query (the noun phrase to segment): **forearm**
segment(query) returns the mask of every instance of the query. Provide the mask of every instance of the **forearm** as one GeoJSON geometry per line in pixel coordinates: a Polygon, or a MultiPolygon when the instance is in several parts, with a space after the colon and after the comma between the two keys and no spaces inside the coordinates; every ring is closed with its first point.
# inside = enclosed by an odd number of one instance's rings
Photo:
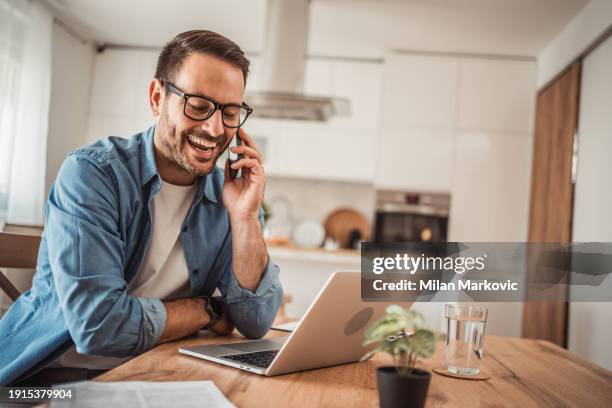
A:
{"type": "Polygon", "coordinates": [[[266,265],[268,261],[268,254],[263,237],[261,225],[258,217],[246,218],[230,217],[232,236],[232,268],[235,276],[240,286],[253,292],[258,288],[266,265]]]}
{"type": "MultiPolygon", "coordinates": [[[[163,302],[167,315],[165,328],[161,335],[159,343],[167,342],[188,336],[196,332],[209,323],[210,318],[204,307],[204,299],[200,298],[184,298],[163,302]]],[[[211,330],[220,333],[228,333],[232,331],[233,327],[229,319],[229,313],[224,313],[222,319],[211,328],[211,330]]]]}

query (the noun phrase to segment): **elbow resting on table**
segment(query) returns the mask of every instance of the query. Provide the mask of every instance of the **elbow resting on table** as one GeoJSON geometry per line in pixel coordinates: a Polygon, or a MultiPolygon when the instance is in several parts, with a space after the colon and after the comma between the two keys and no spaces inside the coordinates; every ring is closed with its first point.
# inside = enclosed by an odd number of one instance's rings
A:
{"type": "Polygon", "coordinates": [[[250,339],[259,339],[266,335],[272,325],[281,304],[283,296],[283,291],[281,286],[275,288],[274,292],[268,298],[261,302],[257,302],[255,305],[248,305],[236,304],[230,305],[230,312],[233,322],[240,333],[244,336],[250,339]]]}
{"type": "Polygon", "coordinates": [[[271,322],[269,325],[264,325],[257,321],[258,324],[254,326],[253,325],[243,326],[237,326],[238,331],[244,336],[248,338],[253,340],[260,339],[268,332],[271,326],[271,322]]]}
{"type": "Polygon", "coordinates": [[[158,342],[165,324],[166,314],[163,304],[159,299],[131,297],[122,292],[120,296],[115,297],[107,296],[103,302],[97,303],[95,307],[90,309],[73,310],[65,315],[69,332],[78,352],[82,354],[112,357],[126,357],[139,355],[154,347],[158,342]]]}
{"type": "Polygon", "coordinates": [[[150,348],[147,344],[153,345],[153,342],[143,338],[145,334],[138,328],[132,327],[124,322],[118,322],[116,316],[113,318],[107,317],[101,320],[96,319],[92,316],[91,318],[81,322],[78,326],[73,325],[69,330],[72,339],[79,354],[104,356],[109,357],[126,357],[138,355],[146,351],[150,348]]]}
{"type": "Polygon", "coordinates": [[[126,357],[134,355],[133,351],[134,346],[113,338],[109,338],[95,333],[83,332],[74,334],[70,333],[75,345],[78,353],[88,355],[94,355],[112,357],[126,357]]]}

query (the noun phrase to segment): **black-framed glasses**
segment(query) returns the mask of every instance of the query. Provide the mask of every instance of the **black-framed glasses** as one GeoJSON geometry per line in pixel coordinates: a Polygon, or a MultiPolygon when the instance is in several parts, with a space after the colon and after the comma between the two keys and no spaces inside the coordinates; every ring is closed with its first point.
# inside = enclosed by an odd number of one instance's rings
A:
{"type": "Polygon", "coordinates": [[[243,102],[242,105],[232,104],[222,104],[208,97],[201,95],[191,94],[185,93],[168,81],[161,81],[166,90],[178,96],[184,100],[184,115],[190,119],[197,121],[203,121],[209,119],[217,110],[221,111],[223,125],[229,128],[238,128],[242,126],[248,117],[254,110],[243,102]]]}

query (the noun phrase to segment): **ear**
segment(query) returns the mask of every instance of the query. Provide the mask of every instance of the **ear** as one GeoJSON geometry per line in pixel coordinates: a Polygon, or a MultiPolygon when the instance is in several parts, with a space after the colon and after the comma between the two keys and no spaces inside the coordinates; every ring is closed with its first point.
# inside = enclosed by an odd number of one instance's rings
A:
{"type": "Polygon", "coordinates": [[[151,111],[156,119],[160,114],[162,102],[163,95],[162,89],[163,87],[161,82],[157,79],[153,79],[149,86],[149,99],[150,107],[151,111]]]}

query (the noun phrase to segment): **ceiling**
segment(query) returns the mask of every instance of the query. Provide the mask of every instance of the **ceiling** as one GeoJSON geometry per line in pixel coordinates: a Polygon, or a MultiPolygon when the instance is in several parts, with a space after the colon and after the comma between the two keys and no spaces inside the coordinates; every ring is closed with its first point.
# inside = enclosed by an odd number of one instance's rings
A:
{"type": "MultiPolygon", "coordinates": [[[[312,0],[308,53],[320,55],[361,57],[380,57],[389,49],[468,52],[494,54],[536,56],[588,2],[588,0],[312,0]]],[[[264,41],[266,0],[47,0],[78,26],[85,35],[99,42],[119,44],[159,47],[179,32],[194,28],[204,28],[219,32],[231,38],[249,53],[260,53],[264,41]]]]}
{"type": "Polygon", "coordinates": [[[262,48],[266,0],[47,0],[54,8],[58,9],[72,20],[77,20],[85,35],[101,42],[117,44],[160,47],[178,33],[189,29],[204,28],[221,33],[237,42],[246,51],[258,52],[262,48]]]}

